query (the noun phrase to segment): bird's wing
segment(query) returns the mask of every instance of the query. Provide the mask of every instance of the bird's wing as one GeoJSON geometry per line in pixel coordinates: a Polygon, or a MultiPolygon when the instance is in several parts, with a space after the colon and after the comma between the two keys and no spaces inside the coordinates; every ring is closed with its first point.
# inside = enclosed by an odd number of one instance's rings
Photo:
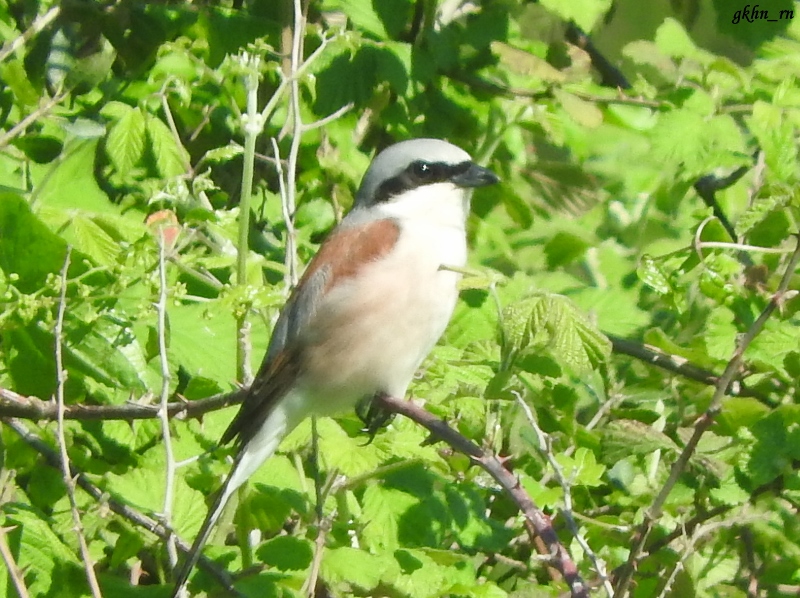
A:
{"type": "Polygon", "coordinates": [[[311,327],[327,293],[336,283],[355,276],[364,265],[379,259],[393,248],[401,232],[397,222],[389,218],[348,225],[344,223],[327,238],[305,272],[283,309],[276,324],[266,355],[238,413],[221,438],[222,445],[236,438],[240,446],[246,444],[260,428],[275,405],[291,388],[302,368],[302,344],[306,331],[311,327]]]}

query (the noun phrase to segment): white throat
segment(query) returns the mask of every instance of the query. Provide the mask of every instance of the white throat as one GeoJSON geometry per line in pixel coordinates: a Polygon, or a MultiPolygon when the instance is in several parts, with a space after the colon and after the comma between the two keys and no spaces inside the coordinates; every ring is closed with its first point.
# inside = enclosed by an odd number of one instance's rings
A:
{"type": "Polygon", "coordinates": [[[423,186],[404,192],[388,201],[375,206],[376,211],[385,216],[396,218],[401,221],[413,221],[417,223],[424,223],[432,227],[455,228],[463,232],[470,207],[471,189],[463,189],[449,182],[444,182],[423,186]]]}

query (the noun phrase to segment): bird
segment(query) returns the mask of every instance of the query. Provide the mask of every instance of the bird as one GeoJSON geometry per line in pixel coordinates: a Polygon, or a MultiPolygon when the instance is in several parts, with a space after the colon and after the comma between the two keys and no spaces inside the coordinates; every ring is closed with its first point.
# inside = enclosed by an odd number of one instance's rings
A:
{"type": "Polygon", "coordinates": [[[220,445],[235,442],[236,453],[230,473],[221,486],[193,544],[175,578],[172,597],[182,596],[189,576],[213,528],[232,494],[276,451],[282,439],[307,416],[337,415],[379,394],[403,398],[414,375],[446,329],[457,302],[459,273],[453,270],[465,266],[467,258],[466,224],[473,189],[499,183],[497,174],[473,161],[466,151],[446,141],[432,138],[416,138],[395,143],[377,154],[364,175],[351,209],[320,246],[279,314],[263,361],[238,411],[221,438],[220,445]]]}

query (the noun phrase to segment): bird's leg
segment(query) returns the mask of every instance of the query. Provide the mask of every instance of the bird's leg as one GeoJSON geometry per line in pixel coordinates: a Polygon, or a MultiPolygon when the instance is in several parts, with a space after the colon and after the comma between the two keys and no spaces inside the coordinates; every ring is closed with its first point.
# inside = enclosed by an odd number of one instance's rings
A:
{"type": "Polygon", "coordinates": [[[394,419],[395,414],[381,407],[380,401],[376,400],[384,394],[380,392],[372,396],[364,398],[357,403],[356,408],[356,413],[364,424],[363,431],[370,435],[366,445],[371,444],[379,430],[387,426],[394,419]]]}

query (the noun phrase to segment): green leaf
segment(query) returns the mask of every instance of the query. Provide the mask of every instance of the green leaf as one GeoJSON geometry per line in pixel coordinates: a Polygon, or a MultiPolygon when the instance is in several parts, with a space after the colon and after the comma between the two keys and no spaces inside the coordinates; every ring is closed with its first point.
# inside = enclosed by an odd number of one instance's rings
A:
{"type": "MultiPolygon", "coordinates": [[[[51,165],[31,167],[41,181],[37,198],[37,204],[51,208],[61,208],[65,210],[82,209],[98,214],[104,214],[111,217],[119,213],[119,208],[110,202],[108,197],[98,184],[94,171],[95,157],[99,141],[97,137],[68,144],[59,164],[55,171],[51,172],[51,165]]],[[[136,216],[128,214],[127,219],[131,220],[136,216]]]]}
{"type": "Polygon", "coordinates": [[[663,450],[677,455],[680,451],[679,446],[667,436],[653,427],[638,421],[624,419],[609,422],[603,429],[602,433],[603,461],[607,463],[613,463],[632,455],[650,455],[656,450],[663,450]]]}
{"type": "Polygon", "coordinates": [[[35,106],[39,101],[39,92],[33,87],[27,74],[22,60],[15,57],[10,57],[10,59],[5,61],[0,67],[0,76],[13,92],[15,100],[19,103],[25,106],[35,106]]]}
{"type": "Polygon", "coordinates": [[[134,167],[141,159],[144,153],[146,137],[146,119],[140,108],[133,108],[122,109],[123,114],[113,125],[108,134],[105,145],[106,152],[115,168],[119,173],[126,173],[134,167]]]}
{"type": "Polygon", "coordinates": [[[571,480],[573,484],[591,487],[596,487],[604,484],[602,477],[607,467],[597,463],[594,453],[583,447],[577,449],[573,457],[562,454],[556,455],[556,459],[560,465],[566,479],[571,480]]]}
{"type": "Polygon", "coordinates": [[[288,536],[280,536],[270,540],[259,547],[257,554],[259,560],[267,565],[278,569],[282,571],[305,570],[310,566],[314,555],[314,548],[312,543],[305,539],[288,536]]]}
{"type": "Polygon", "coordinates": [[[376,552],[380,551],[392,550],[400,546],[398,537],[399,521],[406,512],[418,503],[419,499],[403,491],[391,488],[386,488],[376,483],[367,487],[362,502],[365,524],[362,535],[366,547],[376,552]]]}
{"type": "Polygon", "coordinates": [[[379,584],[384,575],[388,575],[386,559],[358,549],[343,546],[327,549],[324,553],[321,566],[321,576],[327,583],[336,586],[344,582],[365,590],[371,590],[379,584]]]}
{"type": "Polygon", "coordinates": [[[662,295],[672,294],[674,291],[664,270],[660,266],[657,261],[650,256],[645,254],[640,258],[637,273],[642,282],[657,292],[662,295]]]}
{"type": "Polygon", "coordinates": [[[156,117],[148,116],[146,120],[146,130],[159,173],[164,177],[172,177],[184,174],[189,163],[188,153],[175,137],[169,127],[156,117]]]}
{"type": "Polygon", "coordinates": [[[524,351],[532,351],[538,348],[548,348],[557,359],[579,371],[590,369],[608,358],[611,352],[611,342],[582,316],[570,300],[562,296],[551,294],[538,296],[524,300],[506,308],[503,313],[504,347],[504,361],[524,351]]]}
{"type": "Polygon", "coordinates": [[[39,164],[46,164],[56,159],[60,154],[63,148],[63,143],[53,136],[31,134],[13,139],[13,145],[23,151],[28,158],[39,164]]]}
{"type": "Polygon", "coordinates": [[[688,58],[696,60],[710,56],[706,52],[699,50],[680,22],[673,18],[667,17],[657,30],[655,37],[655,43],[662,52],[668,56],[679,58],[688,58]]]}
{"type": "Polygon", "coordinates": [[[227,162],[243,154],[244,150],[243,146],[235,143],[229,143],[228,145],[211,149],[207,151],[202,160],[203,162],[220,163],[227,162]]]}
{"type": "Polygon", "coordinates": [[[31,293],[42,287],[48,274],[59,272],[63,265],[66,253],[66,244],[63,239],[52,233],[31,211],[26,201],[18,195],[0,191],[0,266],[7,277],[14,277],[14,283],[22,292],[31,293]]]}
{"type": "Polygon", "coordinates": [[[555,96],[561,106],[566,112],[578,125],[591,129],[599,127],[603,122],[603,113],[594,103],[583,100],[574,95],[556,88],[555,91],[555,96]]]}
{"type": "Polygon", "coordinates": [[[566,75],[561,71],[553,67],[545,60],[533,54],[500,41],[492,41],[491,46],[492,52],[498,56],[502,65],[513,73],[531,79],[544,81],[550,83],[563,83],[566,79],[566,75]]]}
{"type": "Polygon", "coordinates": [[[791,121],[785,117],[783,109],[762,101],[756,101],[753,105],[752,114],[748,122],[748,126],[757,139],[760,147],[765,152],[765,162],[778,181],[788,182],[797,179],[797,168],[798,152],[795,140],[795,127],[791,121]]]}
{"type": "Polygon", "coordinates": [[[121,249],[119,243],[114,239],[89,216],[79,213],[73,215],[70,221],[69,228],[74,238],[73,244],[77,249],[91,258],[95,263],[106,266],[111,266],[116,263],[121,249]]]}
{"type": "Polygon", "coordinates": [[[549,10],[560,16],[566,21],[574,21],[579,27],[585,31],[591,31],[604,14],[606,14],[611,8],[611,0],[577,0],[569,2],[560,2],[557,0],[542,0],[541,4],[549,10]]]}
{"type": "Polygon", "coordinates": [[[547,263],[549,268],[554,269],[574,262],[583,258],[590,245],[586,240],[578,236],[565,231],[558,231],[546,244],[544,250],[547,257],[547,263]]]}
{"type": "Polygon", "coordinates": [[[44,596],[52,594],[64,596],[85,596],[88,590],[82,566],[76,555],[56,536],[50,526],[49,522],[29,507],[19,504],[7,503],[3,509],[5,515],[3,526],[11,528],[7,533],[7,539],[10,545],[15,546],[17,564],[24,573],[26,587],[32,596],[44,596]]]}

